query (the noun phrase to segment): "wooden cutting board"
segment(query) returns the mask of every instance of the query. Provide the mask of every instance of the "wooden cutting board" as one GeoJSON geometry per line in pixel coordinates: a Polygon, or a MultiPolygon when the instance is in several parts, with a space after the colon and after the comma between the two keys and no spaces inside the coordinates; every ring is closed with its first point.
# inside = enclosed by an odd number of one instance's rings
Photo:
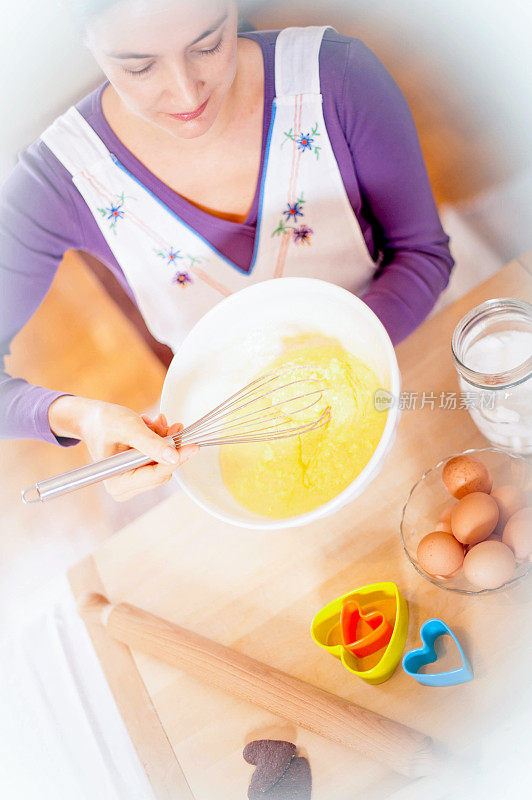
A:
{"type": "MultiPolygon", "coordinates": [[[[405,393],[417,393],[416,408],[403,411],[395,444],[380,475],[359,498],[335,515],[300,529],[261,532],[235,528],[210,517],[179,491],[120,532],[68,573],[73,592],[101,591],[114,602],[125,600],[373,710],[425,732],[457,752],[468,754],[481,726],[483,731],[505,719],[529,682],[530,646],[518,633],[532,624],[531,579],[505,592],[470,598],[440,590],[418,576],[402,552],[398,529],[402,508],[410,487],[427,468],[451,453],[488,444],[473,424],[466,408],[440,409],[439,395],[459,389],[449,347],[453,328],[466,311],[486,299],[505,295],[532,300],[531,255],[513,263],[424,324],[397,349],[405,393]],[[387,579],[396,582],[409,603],[410,621],[407,649],[418,645],[421,622],[433,616],[442,617],[454,630],[471,659],[476,678],[470,683],[438,690],[420,686],[399,668],[387,683],[371,687],[345,671],[342,665],[313,643],[309,633],[312,617],[326,602],[358,586],[387,579]]],[[[313,800],[347,800],[358,796],[378,800],[408,782],[382,766],[205,685],[177,670],[110,640],[103,629],[88,624],[89,632],[119,708],[158,800],[244,800],[252,769],[242,758],[242,747],[252,738],[270,737],[291,739],[309,759],[313,776],[313,800]]]]}

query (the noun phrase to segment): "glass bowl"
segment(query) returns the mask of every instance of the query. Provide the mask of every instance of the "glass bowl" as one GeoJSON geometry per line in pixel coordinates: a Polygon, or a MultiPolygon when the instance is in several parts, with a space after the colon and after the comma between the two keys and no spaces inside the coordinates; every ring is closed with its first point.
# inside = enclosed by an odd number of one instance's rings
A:
{"type": "Polygon", "coordinates": [[[532,570],[532,563],[528,562],[517,564],[513,578],[495,589],[475,589],[465,578],[461,569],[456,575],[446,579],[431,575],[423,570],[417,560],[417,548],[421,539],[436,528],[440,516],[455,500],[448,492],[442,480],[443,467],[448,460],[454,456],[467,454],[481,461],[489,470],[493,479],[493,488],[506,484],[512,484],[528,493],[531,487],[532,468],[525,458],[494,448],[489,447],[481,449],[471,449],[448,456],[423,474],[411,490],[403,509],[400,529],[403,548],[411,564],[421,576],[436,586],[452,592],[475,595],[499,591],[519,581],[532,570]]]}

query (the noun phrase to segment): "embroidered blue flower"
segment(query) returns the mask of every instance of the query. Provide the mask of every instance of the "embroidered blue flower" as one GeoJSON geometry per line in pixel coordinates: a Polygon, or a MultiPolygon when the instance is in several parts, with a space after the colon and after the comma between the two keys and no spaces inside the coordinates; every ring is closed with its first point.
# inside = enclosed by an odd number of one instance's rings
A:
{"type": "Polygon", "coordinates": [[[314,138],[311,137],[310,133],[305,134],[300,133],[297,140],[298,149],[302,151],[308,150],[312,150],[312,146],[314,142],[314,138]]]}
{"type": "Polygon", "coordinates": [[[184,271],[182,272],[177,272],[172,281],[178,284],[185,289],[188,284],[193,282],[188,272],[184,271]]]}
{"type": "Polygon", "coordinates": [[[179,250],[175,251],[171,247],[167,254],[167,259],[169,265],[177,259],[181,259],[182,257],[179,250]]]}
{"type": "Polygon", "coordinates": [[[119,219],[124,218],[123,204],[120,203],[116,204],[112,204],[103,208],[97,208],[101,215],[106,218],[109,223],[109,227],[114,230],[119,219]]]}
{"type": "Polygon", "coordinates": [[[283,132],[284,138],[281,143],[281,149],[288,140],[296,143],[299,151],[303,152],[307,150],[313,152],[317,160],[319,160],[320,146],[316,144],[316,137],[320,137],[319,126],[317,121],[312,127],[310,132],[304,133],[303,130],[295,131],[291,128],[287,131],[283,132]]]}
{"type": "Polygon", "coordinates": [[[156,255],[166,260],[168,265],[175,263],[178,259],[182,259],[181,251],[172,247],[164,250],[155,250],[156,255]]]}
{"type": "Polygon", "coordinates": [[[300,244],[298,243],[310,245],[311,244],[310,237],[314,233],[313,229],[304,224],[300,224],[299,228],[293,228],[293,237],[295,244],[300,244]]]}
{"type": "Polygon", "coordinates": [[[137,198],[126,196],[124,192],[113,194],[116,199],[114,203],[113,202],[108,206],[97,208],[98,212],[109,222],[109,227],[116,235],[116,228],[118,220],[124,218],[125,212],[126,211],[125,206],[126,200],[137,198]]]}
{"type": "Polygon", "coordinates": [[[303,204],[301,200],[297,200],[293,205],[287,202],[287,209],[281,213],[286,217],[286,220],[296,220],[299,216],[303,217],[303,209],[302,211],[303,204]]]}
{"type": "Polygon", "coordinates": [[[108,220],[114,219],[115,220],[118,218],[123,218],[124,214],[122,210],[122,206],[120,205],[112,205],[110,208],[106,209],[108,212],[108,220]]]}

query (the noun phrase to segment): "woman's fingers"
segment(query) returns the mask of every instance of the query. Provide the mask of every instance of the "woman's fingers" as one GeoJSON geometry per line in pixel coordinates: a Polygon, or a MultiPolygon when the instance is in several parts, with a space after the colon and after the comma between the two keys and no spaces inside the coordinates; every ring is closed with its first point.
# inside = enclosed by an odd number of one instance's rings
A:
{"type": "Polygon", "coordinates": [[[116,499],[120,501],[126,500],[141,492],[162,484],[169,480],[173,471],[200,449],[195,445],[189,445],[178,449],[168,437],[175,436],[184,427],[179,422],[169,426],[166,417],[161,413],[153,419],[146,415],[138,416],[129,410],[113,406],[108,409],[108,420],[104,420],[105,424],[96,425],[95,436],[96,448],[103,442],[104,448],[116,453],[131,447],[143,453],[155,462],[123,473],[107,480],[104,484],[108,492],[116,499]],[[112,435],[102,436],[104,430],[112,431],[112,435]]]}
{"type": "MultiPolygon", "coordinates": [[[[200,448],[197,444],[189,444],[179,448],[178,451],[182,459],[181,463],[187,460],[192,456],[199,452],[200,448]]],[[[180,423],[175,423],[169,427],[167,431],[167,435],[175,436],[183,429],[183,425],[180,423]]]]}
{"type": "MultiPolygon", "coordinates": [[[[182,447],[179,447],[178,451],[181,456],[181,464],[193,455],[199,452],[199,446],[194,444],[190,444],[182,447]]],[[[183,428],[183,423],[174,423],[166,429],[165,436],[176,436],[183,428]]]]}
{"type": "Polygon", "coordinates": [[[147,415],[144,414],[140,416],[145,423],[152,431],[160,436],[167,436],[168,424],[164,415],[160,414],[156,417],[154,419],[150,419],[147,415]]]}
{"type": "Polygon", "coordinates": [[[128,421],[116,432],[118,440],[127,444],[150,457],[155,461],[163,464],[177,466],[181,463],[179,456],[175,447],[162,438],[166,433],[159,418],[149,424],[139,417],[130,417],[128,421]],[[150,428],[150,424],[162,431],[160,435],[150,428]]]}
{"type": "Polygon", "coordinates": [[[111,478],[104,482],[106,490],[112,495],[115,500],[122,501],[126,500],[143,491],[163,484],[170,480],[173,471],[176,467],[171,465],[156,463],[134,469],[111,478]]]}
{"type": "Polygon", "coordinates": [[[178,462],[175,466],[159,463],[144,466],[127,472],[105,481],[106,490],[116,499],[120,501],[126,500],[138,493],[165,483],[169,480],[174,470],[200,449],[195,445],[189,445],[175,451],[178,457],[178,462]]]}
{"type": "Polygon", "coordinates": [[[198,446],[190,445],[178,449],[171,437],[175,437],[183,427],[179,422],[169,426],[167,418],[161,412],[153,419],[147,414],[140,416],[126,407],[115,404],[96,401],[87,401],[89,405],[84,414],[81,427],[85,444],[93,461],[97,461],[101,459],[133,448],[146,455],[149,461],[155,462],[123,473],[107,480],[104,484],[111,495],[120,500],[125,500],[141,491],[145,491],[169,480],[171,473],[198,450],[198,446]]]}
{"type": "Polygon", "coordinates": [[[153,420],[144,414],[140,416],[147,426],[154,432],[161,436],[166,436],[173,435],[180,431],[184,426],[180,423],[176,423],[170,426],[169,427],[167,419],[164,414],[160,414],[153,420]]]}
{"type": "Polygon", "coordinates": [[[167,434],[165,435],[171,436],[175,436],[183,429],[183,425],[180,423],[175,423],[167,428],[167,434]]]}

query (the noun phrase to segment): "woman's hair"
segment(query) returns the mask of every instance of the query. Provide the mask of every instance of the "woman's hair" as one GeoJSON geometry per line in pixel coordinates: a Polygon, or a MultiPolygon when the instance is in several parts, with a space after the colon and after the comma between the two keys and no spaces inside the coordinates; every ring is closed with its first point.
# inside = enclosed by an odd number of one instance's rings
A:
{"type": "MultiPolygon", "coordinates": [[[[62,5],[68,8],[74,16],[79,27],[84,28],[86,24],[90,22],[90,20],[109,7],[115,4],[119,0],[62,0],[62,5]]],[[[237,6],[244,5],[240,0],[236,0],[237,6]]]]}
{"type": "Polygon", "coordinates": [[[118,0],[63,0],[63,4],[70,10],[79,26],[83,27],[94,17],[107,8],[114,4],[118,0]]]}

